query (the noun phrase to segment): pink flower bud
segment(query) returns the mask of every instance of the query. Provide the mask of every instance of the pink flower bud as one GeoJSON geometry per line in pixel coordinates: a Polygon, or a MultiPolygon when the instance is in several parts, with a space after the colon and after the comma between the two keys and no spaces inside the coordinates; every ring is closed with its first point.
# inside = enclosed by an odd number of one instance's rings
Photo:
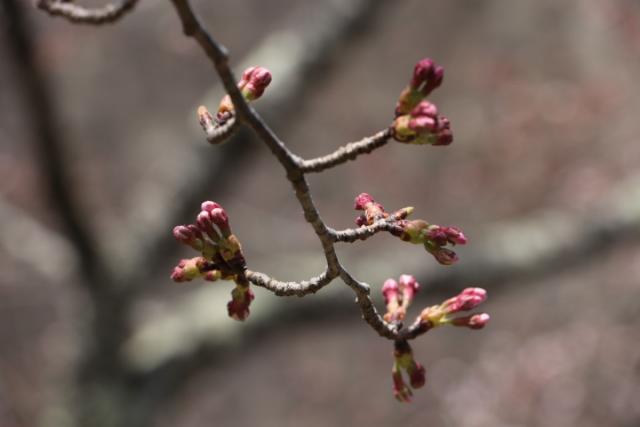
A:
{"type": "Polygon", "coordinates": [[[217,203],[212,201],[203,201],[201,205],[201,210],[203,211],[210,212],[215,209],[219,208],[223,208],[217,203]]]}
{"type": "Polygon", "coordinates": [[[191,247],[196,250],[200,251],[203,250],[205,243],[203,239],[203,235],[201,230],[195,225],[190,224],[188,225],[181,225],[174,227],[173,231],[173,235],[176,239],[182,243],[191,247]]]}
{"type": "Polygon", "coordinates": [[[413,299],[415,295],[419,290],[420,286],[414,276],[404,274],[399,277],[398,285],[399,283],[399,288],[402,292],[403,298],[403,304],[409,305],[413,299]]]}
{"type": "Polygon", "coordinates": [[[173,270],[170,278],[176,282],[183,282],[190,281],[198,277],[203,273],[203,269],[207,268],[208,262],[204,258],[200,257],[196,257],[191,259],[182,259],[178,264],[173,270]]]}
{"type": "Polygon", "coordinates": [[[474,309],[485,301],[487,297],[487,293],[484,289],[475,287],[477,288],[466,288],[458,295],[450,299],[445,302],[445,312],[450,314],[462,311],[468,311],[474,309]]]}
{"type": "Polygon", "coordinates": [[[398,283],[393,279],[387,279],[384,283],[382,289],[382,293],[385,299],[385,304],[389,304],[392,300],[397,299],[398,295],[399,289],[398,283]]]}
{"type": "Polygon", "coordinates": [[[420,61],[416,64],[410,85],[411,88],[416,90],[423,94],[426,97],[436,88],[440,86],[443,80],[444,74],[444,69],[440,66],[436,65],[434,61],[428,58],[427,58],[420,61]]]}
{"type": "Polygon", "coordinates": [[[243,73],[242,78],[238,85],[244,97],[249,101],[257,99],[261,96],[266,88],[270,83],[272,79],[271,73],[266,68],[260,67],[250,67],[243,73]]]}
{"type": "Polygon", "coordinates": [[[249,307],[251,302],[254,298],[254,294],[248,286],[237,285],[232,291],[232,298],[227,305],[228,312],[229,316],[235,320],[244,321],[249,316],[250,312],[249,307]]]}
{"type": "Polygon", "coordinates": [[[366,216],[362,215],[360,215],[355,218],[355,223],[358,227],[367,225],[367,221],[366,216]]]}
{"type": "Polygon", "coordinates": [[[355,210],[365,210],[365,209],[367,205],[374,202],[374,200],[370,194],[366,193],[361,193],[355,198],[354,207],[355,210]]]}
{"type": "Polygon", "coordinates": [[[456,326],[467,327],[471,329],[483,329],[490,319],[489,314],[485,313],[476,314],[452,319],[451,323],[456,326]]]}
{"type": "Polygon", "coordinates": [[[197,224],[199,228],[205,232],[214,242],[220,241],[220,237],[214,227],[214,224],[212,220],[210,212],[205,211],[201,211],[198,215],[196,219],[197,224]]]}
{"type": "Polygon", "coordinates": [[[213,223],[217,225],[224,237],[228,238],[232,234],[231,231],[227,214],[221,207],[212,209],[210,212],[210,217],[213,223]]]}

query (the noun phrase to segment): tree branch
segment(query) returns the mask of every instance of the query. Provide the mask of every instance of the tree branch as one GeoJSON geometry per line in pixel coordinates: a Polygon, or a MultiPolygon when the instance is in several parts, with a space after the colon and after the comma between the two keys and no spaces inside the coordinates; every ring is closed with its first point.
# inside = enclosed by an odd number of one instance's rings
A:
{"type": "Polygon", "coordinates": [[[391,139],[391,129],[389,128],[379,132],[372,136],[364,138],[359,141],[349,143],[339,148],[334,152],[324,156],[312,159],[302,161],[301,168],[302,172],[307,173],[317,173],[333,167],[340,164],[345,163],[350,160],[355,160],[360,154],[369,154],[374,150],[383,146],[391,139]]]}
{"type": "Polygon", "coordinates": [[[98,25],[112,23],[116,21],[128,12],[130,12],[138,2],[138,0],[119,0],[99,8],[87,8],[76,5],[69,1],[59,0],[39,0],[37,4],[38,7],[53,16],[60,16],[74,23],[98,25]]]}

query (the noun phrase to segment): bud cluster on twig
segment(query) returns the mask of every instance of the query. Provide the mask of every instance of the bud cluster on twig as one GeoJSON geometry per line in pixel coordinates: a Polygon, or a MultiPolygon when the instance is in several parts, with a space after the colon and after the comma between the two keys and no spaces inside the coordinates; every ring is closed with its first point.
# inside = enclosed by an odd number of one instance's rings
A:
{"type": "MultiPolygon", "coordinates": [[[[317,291],[339,277],[355,292],[364,320],[380,335],[394,341],[394,359],[392,374],[394,396],[400,401],[410,401],[413,389],[421,388],[426,382],[425,368],[414,359],[409,341],[436,327],[447,324],[475,329],[482,329],[490,319],[487,313],[458,315],[474,309],[486,299],[486,291],[481,288],[469,288],[440,304],[425,308],[412,325],[403,327],[407,311],[420,288],[415,278],[407,274],[385,281],[382,289],[387,311],[382,317],[376,310],[370,296],[370,285],[357,280],[341,265],[334,247],[336,243],[364,240],[381,231],[386,231],[406,242],[422,245],[440,264],[450,265],[459,259],[450,247],[468,242],[461,229],[430,224],[423,220],[407,220],[414,208],[408,206],[390,214],[366,192],[356,197],[355,209],[363,213],[356,218],[357,228],[337,231],[329,227],[323,222],[311,196],[305,174],[323,171],[378,149],[392,139],[406,144],[445,146],[453,141],[450,123],[427,98],[443,81],[444,69],[429,58],[417,62],[409,82],[398,98],[392,124],[374,135],[338,148],[334,152],[317,158],[305,160],[292,153],[249,105],[264,93],[272,78],[271,73],[263,67],[252,67],[245,70],[239,82],[233,77],[226,49],[202,27],[188,0],[172,0],[185,34],[195,40],[211,60],[227,92],[220,102],[214,116],[203,105],[197,109],[198,119],[209,142],[215,144],[223,142],[239,128],[239,122],[251,127],[284,168],[307,221],[313,228],[322,245],[327,264],[324,272],[307,280],[296,282],[283,282],[247,268],[240,242],[231,230],[227,213],[219,204],[209,201],[204,202],[194,224],[176,226],[172,231],[175,238],[199,253],[197,257],[181,260],[170,275],[175,282],[186,282],[198,278],[209,281],[230,280],[237,283],[227,308],[232,319],[243,320],[248,317],[250,303],[254,298],[250,284],[262,287],[279,295],[307,295],[317,291]],[[409,377],[409,386],[404,382],[403,373],[409,377]]],[[[85,8],[64,0],[37,0],[38,7],[55,16],[61,16],[73,22],[100,24],[114,22],[135,6],[139,0],[125,0],[99,8],[85,8]]]]}
{"type": "Polygon", "coordinates": [[[236,283],[236,287],[232,292],[232,299],[228,305],[228,312],[231,317],[237,320],[245,320],[249,314],[249,306],[254,297],[245,276],[246,264],[240,242],[232,232],[226,211],[217,203],[210,201],[204,201],[201,206],[201,211],[197,216],[195,224],[181,225],[174,227],[173,232],[174,237],[179,241],[201,253],[201,256],[190,259],[182,259],[174,269],[171,278],[177,282],[191,281],[198,276],[210,281],[221,279],[232,280],[236,283]]]}

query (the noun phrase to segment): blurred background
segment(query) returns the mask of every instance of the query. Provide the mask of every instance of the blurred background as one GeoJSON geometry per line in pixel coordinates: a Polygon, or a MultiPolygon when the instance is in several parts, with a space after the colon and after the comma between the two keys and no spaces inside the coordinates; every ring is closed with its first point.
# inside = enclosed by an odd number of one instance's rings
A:
{"type": "Polygon", "coordinates": [[[391,143],[373,153],[309,179],[316,203],[326,224],[338,229],[353,227],[355,194],[368,191],[389,210],[412,204],[415,218],[462,227],[470,241],[454,267],[441,267],[424,251],[385,235],[338,248],[343,263],[377,295],[384,279],[413,273],[423,286],[414,312],[474,285],[488,289],[491,323],[482,332],[442,327],[413,342],[415,357],[427,367],[427,384],[408,406],[394,401],[391,388],[392,345],[364,324],[350,290],[339,281],[308,298],[278,298],[258,288],[250,317],[243,325],[226,317],[229,282],[172,284],[168,274],[180,258],[194,256],[170,236],[173,225],[193,221],[203,199],[223,204],[244,247],[250,268],[284,280],[303,280],[323,270],[322,248],[307,223],[278,163],[249,131],[220,147],[209,147],[197,123],[196,108],[202,103],[214,110],[222,94],[215,72],[194,41],[186,39],[170,2],[142,0],[135,10],[113,25],[98,27],[75,25],[42,13],[28,0],[3,0],[0,51],[0,426],[200,426],[204,425],[311,426],[640,426],[640,174],[640,84],[640,3],[634,0],[432,0],[212,1],[192,1],[206,28],[229,49],[236,72],[251,64],[272,69],[274,81],[256,107],[294,152],[309,159],[383,129],[391,120],[396,100],[416,61],[428,55],[446,68],[445,82],[431,98],[451,121],[455,140],[450,147],[409,146],[391,143]],[[11,3],[24,13],[22,26],[8,12],[11,3]]]}

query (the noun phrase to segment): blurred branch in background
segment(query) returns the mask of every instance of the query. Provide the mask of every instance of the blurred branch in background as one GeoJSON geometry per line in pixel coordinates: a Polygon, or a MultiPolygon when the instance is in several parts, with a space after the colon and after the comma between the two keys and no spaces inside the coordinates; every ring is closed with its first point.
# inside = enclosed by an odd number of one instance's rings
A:
{"type": "Polygon", "coordinates": [[[133,9],[139,0],[117,0],[112,3],[108,3],[103,7],[91,9],[76,5],[68,0],[39,0],[37,4],[38,7],[53,16],[60,16],[65,18],[74,23],[99,24],[110,23],[117,21],[120,17],[133,9]]]}

